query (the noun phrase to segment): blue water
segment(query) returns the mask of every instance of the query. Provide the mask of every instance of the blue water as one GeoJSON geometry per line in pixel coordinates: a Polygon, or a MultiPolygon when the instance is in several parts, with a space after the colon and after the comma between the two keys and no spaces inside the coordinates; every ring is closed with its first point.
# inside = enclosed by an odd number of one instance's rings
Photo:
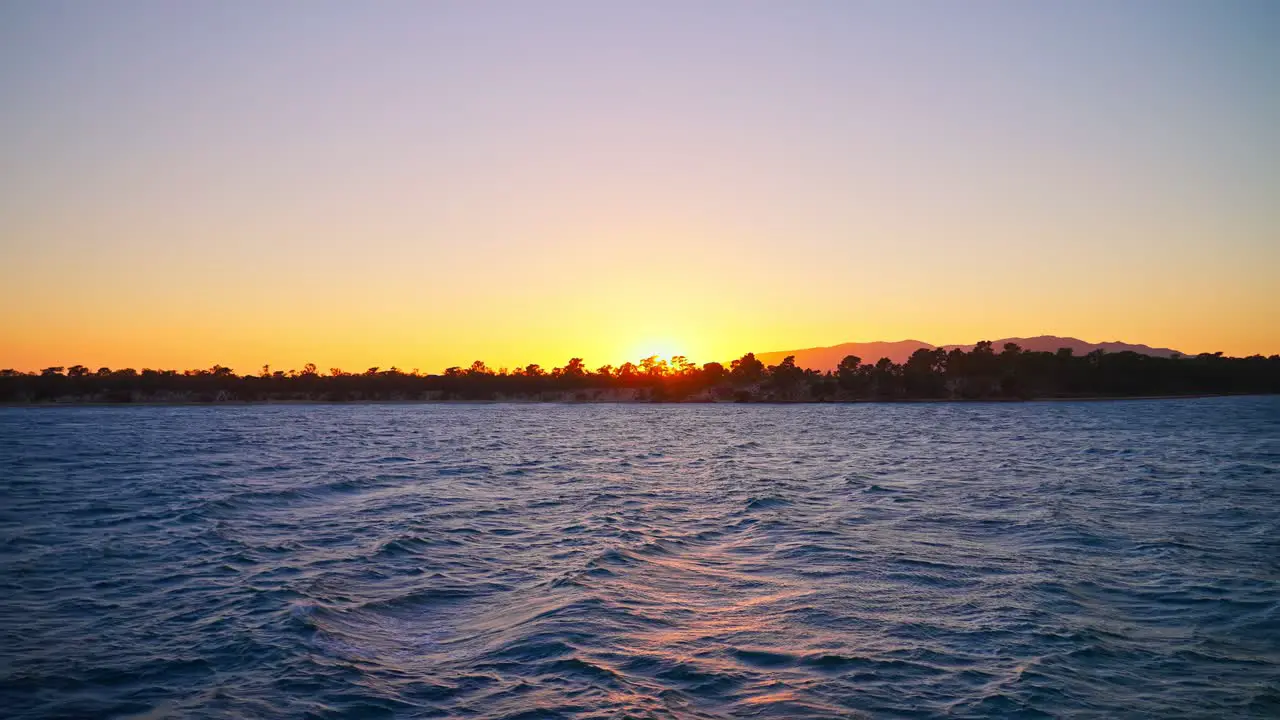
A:
{"type": "Polygon", "coordinates": [[[1081,403],[745,406],[544,405],[384,405],[0,409],[0,713],[6,717],[340,717],[593,718],[636,717],[1274,717],[1280,715],[1280,397],[1081,403]]]}

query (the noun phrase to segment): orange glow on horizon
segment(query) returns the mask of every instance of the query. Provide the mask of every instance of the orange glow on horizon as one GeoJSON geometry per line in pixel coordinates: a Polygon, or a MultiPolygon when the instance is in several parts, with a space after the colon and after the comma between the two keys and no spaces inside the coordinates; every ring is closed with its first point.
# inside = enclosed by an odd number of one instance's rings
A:
{"type": "Polygon", "coordinates": [[[1114,13],[1104,3],[1069,14],[1091,41],[1066,44],[1057,10],[1037,3],[921,9],[897,3],[761,3],[726,13],[717,4],[515,3],[499,14],[473,3],[332,4],[308,13],[303,24],[282,4],[193,3],[169,14],[83,2],[72,14],[46,3],[11,3],[11,42],[0,43],[0,308],[0,370],[72,365],[183,369],[221,364],[244,374],[272,368],[415,368],[432,373],[482,360],[491,367],[560,366],[579,356],[590,368],[682,354],[695,363],[850,342],[914,339],[939,345],[1048,334],[1239,356],[1280,354],[1279,142],[1272,115],[1278,43],[1262,43],[1250,10],[1177,6],[1154,27],[1142,12],[1114,13]]]}
{"type": "Polygon", "coordinates": [[[656,356],[658,359],[668,361],[679,356],[687,357],[687,353],[683,351],[681,343],[667,339],[647,339],[636,344],[635,349],[631,354],[635,359],[627,360],[632,363],[643,359],[656,356]]]}

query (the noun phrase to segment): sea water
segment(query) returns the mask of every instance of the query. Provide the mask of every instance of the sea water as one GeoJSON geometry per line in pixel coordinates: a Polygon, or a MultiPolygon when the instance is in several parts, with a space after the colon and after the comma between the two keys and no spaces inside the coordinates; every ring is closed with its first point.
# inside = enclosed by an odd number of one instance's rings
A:
{"type": "Polygon", "coordinates": [[[7,717],[344,717],[585,718],[644,717],[1275,717],[1280,713],[1280,398],[980,404],[683,405],[402,404],[0,408],[0,715],[7,717]]]}

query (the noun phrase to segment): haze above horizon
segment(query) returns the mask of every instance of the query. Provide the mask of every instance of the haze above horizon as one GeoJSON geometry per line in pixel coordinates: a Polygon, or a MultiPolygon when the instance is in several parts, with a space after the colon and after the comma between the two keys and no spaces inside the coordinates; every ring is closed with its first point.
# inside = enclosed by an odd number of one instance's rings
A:
{"type": "Polygon", "coordinates": [[[481,358],[494,367],[585,358],[592,366],[660,354],[721,361],[752,351],[829,346],[859,338],[949,343],[1050,334],[1237,355],[1280,354],[1280,133],[1280,5],[1253,2],[1005,3],[436,3],[234,2],[0,3],[0,303],[0,366],[27,369],[71,363],[116,367],[276,366],[443,368],[481,358]]]}

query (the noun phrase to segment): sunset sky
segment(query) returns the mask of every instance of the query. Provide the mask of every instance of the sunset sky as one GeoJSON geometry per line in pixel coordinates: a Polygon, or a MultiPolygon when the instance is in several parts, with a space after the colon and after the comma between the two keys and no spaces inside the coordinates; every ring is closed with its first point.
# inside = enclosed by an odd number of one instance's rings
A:
{"type": "Polygon", "coordinates": [[[1268,2],[267,2],[22,2],[0,0],[0,367],[29,370],[51,365],[259,368],[395,366],[433,371],[483,358],[493,367],[583,357],[591,366],[678,352],[700,361],[849,341],[917,339],[940,344],[1051,333],[1233,354],[1280,353],[1280,3],[1268,2]]]}

